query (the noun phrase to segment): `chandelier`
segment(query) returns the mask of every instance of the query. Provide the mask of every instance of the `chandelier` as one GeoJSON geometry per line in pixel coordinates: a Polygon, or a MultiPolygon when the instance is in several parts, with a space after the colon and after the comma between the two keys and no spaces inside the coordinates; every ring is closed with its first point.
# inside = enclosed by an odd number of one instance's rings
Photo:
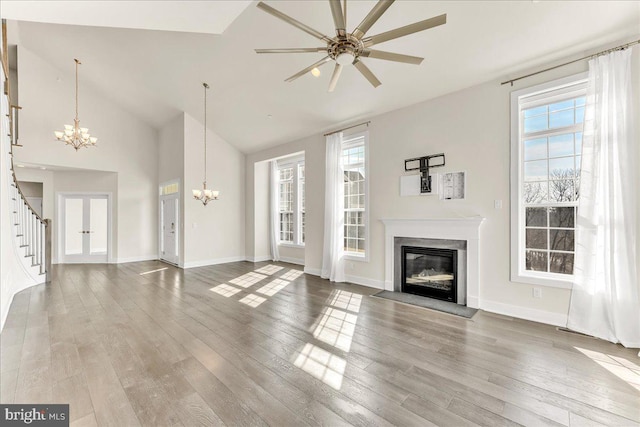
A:
{"type": "Polygon", "coordinates": [[[201,201],[205,206],[212,200],[217,200],[219,195],[219,191],[216,191],[207,189],[207,143],[206,139],[207,129],[206,123],[207,113],[207,99],[206,95],[209,88],[209,86],[207,83],[203,83],[204,91],[204,174],[203,189],[196,189],[192,190],[193,195],[194,199],[201,201]]]}
{"type": "Polygon", "coordinates": [[[74,125],[64,125],[64,131],[56,131],[54,132],[56,139],[63,142],[68,145],[71,145],[76,151],[82,147],[91,147],[96,145],[97,139],[96,137],[91,137],[87,128],[81,128],[80,126],[78,114],[78,67],[81,63],[78,59],[74,59],[76,65],[75,69],[76,73],[75,84],[75,102],[76,112],[74,121],[74,125]]]}

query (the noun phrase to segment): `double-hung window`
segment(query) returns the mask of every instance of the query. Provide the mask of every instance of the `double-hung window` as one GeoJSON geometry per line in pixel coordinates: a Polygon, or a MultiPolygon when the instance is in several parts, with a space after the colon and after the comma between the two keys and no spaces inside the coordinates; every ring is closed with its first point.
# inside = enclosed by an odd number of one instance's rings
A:
{"type": "Polygon", "coordinates": [[[528,283],[569,288],[573,275],[575,244],[575,229],[578,201],[580,194],[580,173],[582,138],[586,93],[586,82],[584,76],[576,76],[512,93],[512,280],[528,283]]]}
{"type": "Polygon", "coordinates": [[[345,137],[342,142],[342,164],[344,175],[344,249],[345,255],[357,258],[365,258],[367,254],[368,215],[367,208],[368,204],[367,159],[367,145],[368,134],[365,132],[345,137]]]}
{"type": "Polygon", "coordinates": [[[278,197],[279,233],[279,241],[281,244],[304,245],[304,168],[305,170],[304,158],[299,156],[292,158],[285,158],[277,160],[278,168],[278,181],[277,185],[278,197]]]}

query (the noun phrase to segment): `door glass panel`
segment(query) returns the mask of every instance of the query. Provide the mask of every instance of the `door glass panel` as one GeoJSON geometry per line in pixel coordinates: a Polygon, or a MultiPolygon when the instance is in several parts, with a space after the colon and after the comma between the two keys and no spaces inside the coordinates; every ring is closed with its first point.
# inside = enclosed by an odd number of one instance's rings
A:
{"type": "Polygon", "coordinates": [[[82,254],[83,250],[83,200],[67,198],[65,201],[65,255],[71,255],[82,254]]]}
{"type": "Polygon", "coordinates": [[[107,254],[108,219],[107,199],[90,199],[90,254],[107,254]]]}

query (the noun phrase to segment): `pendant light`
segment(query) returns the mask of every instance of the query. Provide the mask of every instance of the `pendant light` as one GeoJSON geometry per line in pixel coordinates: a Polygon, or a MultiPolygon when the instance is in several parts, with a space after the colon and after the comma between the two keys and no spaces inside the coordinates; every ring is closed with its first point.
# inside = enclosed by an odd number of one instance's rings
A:
{"type": "Polygon", "coordinates": [[[193,189],[192,191],[194,199],[201,201],[205,206],[212,200],[218,200],[219,195],[219,191],[216,191],[207,189],[207,140],[206,142],[207,128],[206,124],[207,116],[207,90],[209,89],[209,85],[207,83],[203,83],[204,91],[204,174],[203,189],[193,189]]]}
{"type": "Polygon", "coordinates": [[[78,66],[82,64],[78,59],[74,59],[76,64],[75,69],[76,73],[75,78],[75,102],[76,112],[74,121],[74,125],[64,125],[64,131],[55,131],[54,134],[57,140],[61,141],[68,145],[71,145],[76,151],[82,147],[89,147],[96,146],[97,138],[90,136],[88,128],[84,128],[80,127],[78,112],[78,66]]]}

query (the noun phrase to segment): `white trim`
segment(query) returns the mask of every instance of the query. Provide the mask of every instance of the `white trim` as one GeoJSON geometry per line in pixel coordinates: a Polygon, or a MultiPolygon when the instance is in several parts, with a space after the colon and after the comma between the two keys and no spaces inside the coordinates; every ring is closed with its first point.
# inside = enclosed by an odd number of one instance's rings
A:
{"type": "Polygon", "coordinates": [[[562,278],[558,275],[545,274],[546,277],[539,277],[535,274],[528,274],[524,268],[523,246],[524,238],[524,230],[523,219],[520,215],[522,204],[521,190],[522,172],[521,166],[523,153],[522,146],[520,142],[520,97],[539,95],[555,88],[565,91],[570,90],[576,85],[587,78],[588,73],[584,72],[538,85],[511,92],[510,119],[511,132],[510,151],[510,196],[511,200],[510,213],[511,232],[510,243],[510,281],[565,289],[571,289],[573,276],[562,278]]]}
{"type": "Polygon", "coordinates": [[[255,263],[259,262],[272,261],[271,256],[269,255],[262,255],[260,256],[250,257],[245,257],[245,260],[249,262],[255,263]]]}
{"type": "Polygon", "coordinates": [[[317,268],[313,268],[305,266],[304,271],[305,274],[308,274],[319,277],[321,276],[321,269],[317,268]]]}
{"type": "Polygon", "coordinates": [[[290,257],[286,257],[280,256],[280,261],[293,264],[304,266],[306,264],[305,263],[304,259],[294,258],[290,257]]]}
{"type": "Polygon", "coordinates": [[[233,257],[221,258],[206,260],[187,262],[179,266],[185,269],[206,266],[221,264],[229,263],[234,262],[243,261],[247,260],[245,256],[235,256],[233,257]]]}
{"type": "Polygon", "coordinates": [[[345,281],[349,283],[355,284],[372,288],[381,290],[385,290],[384,281],[382,280],[378,280],[359,276],[349,275],[345,275],[345,281]]]}
{"type": "Polygon", "coordinates": [[[149,261],[153,261],[160,260],[157,255],[147,255],[145,256],[139,256],[123,258],[119,258],[114,261],[110,262],[113,264],[119,264],[135,262],[149,261]]]}
{"type": "Polygon", "coordinates": [[[279,241],[278,246],[283,247],[285,247],[297,249],[305,249],[305,245],[303,244],[298,244],[287,242],[280,242],[279,241]]]}
{"type": "Polygon", "coordinates": [[[563,327],[566,327],[568,314],[557,313],[508,304],[482,299],[480,301],[479,308],[486,311],[494,313],[531,321],[563,327]]]}

